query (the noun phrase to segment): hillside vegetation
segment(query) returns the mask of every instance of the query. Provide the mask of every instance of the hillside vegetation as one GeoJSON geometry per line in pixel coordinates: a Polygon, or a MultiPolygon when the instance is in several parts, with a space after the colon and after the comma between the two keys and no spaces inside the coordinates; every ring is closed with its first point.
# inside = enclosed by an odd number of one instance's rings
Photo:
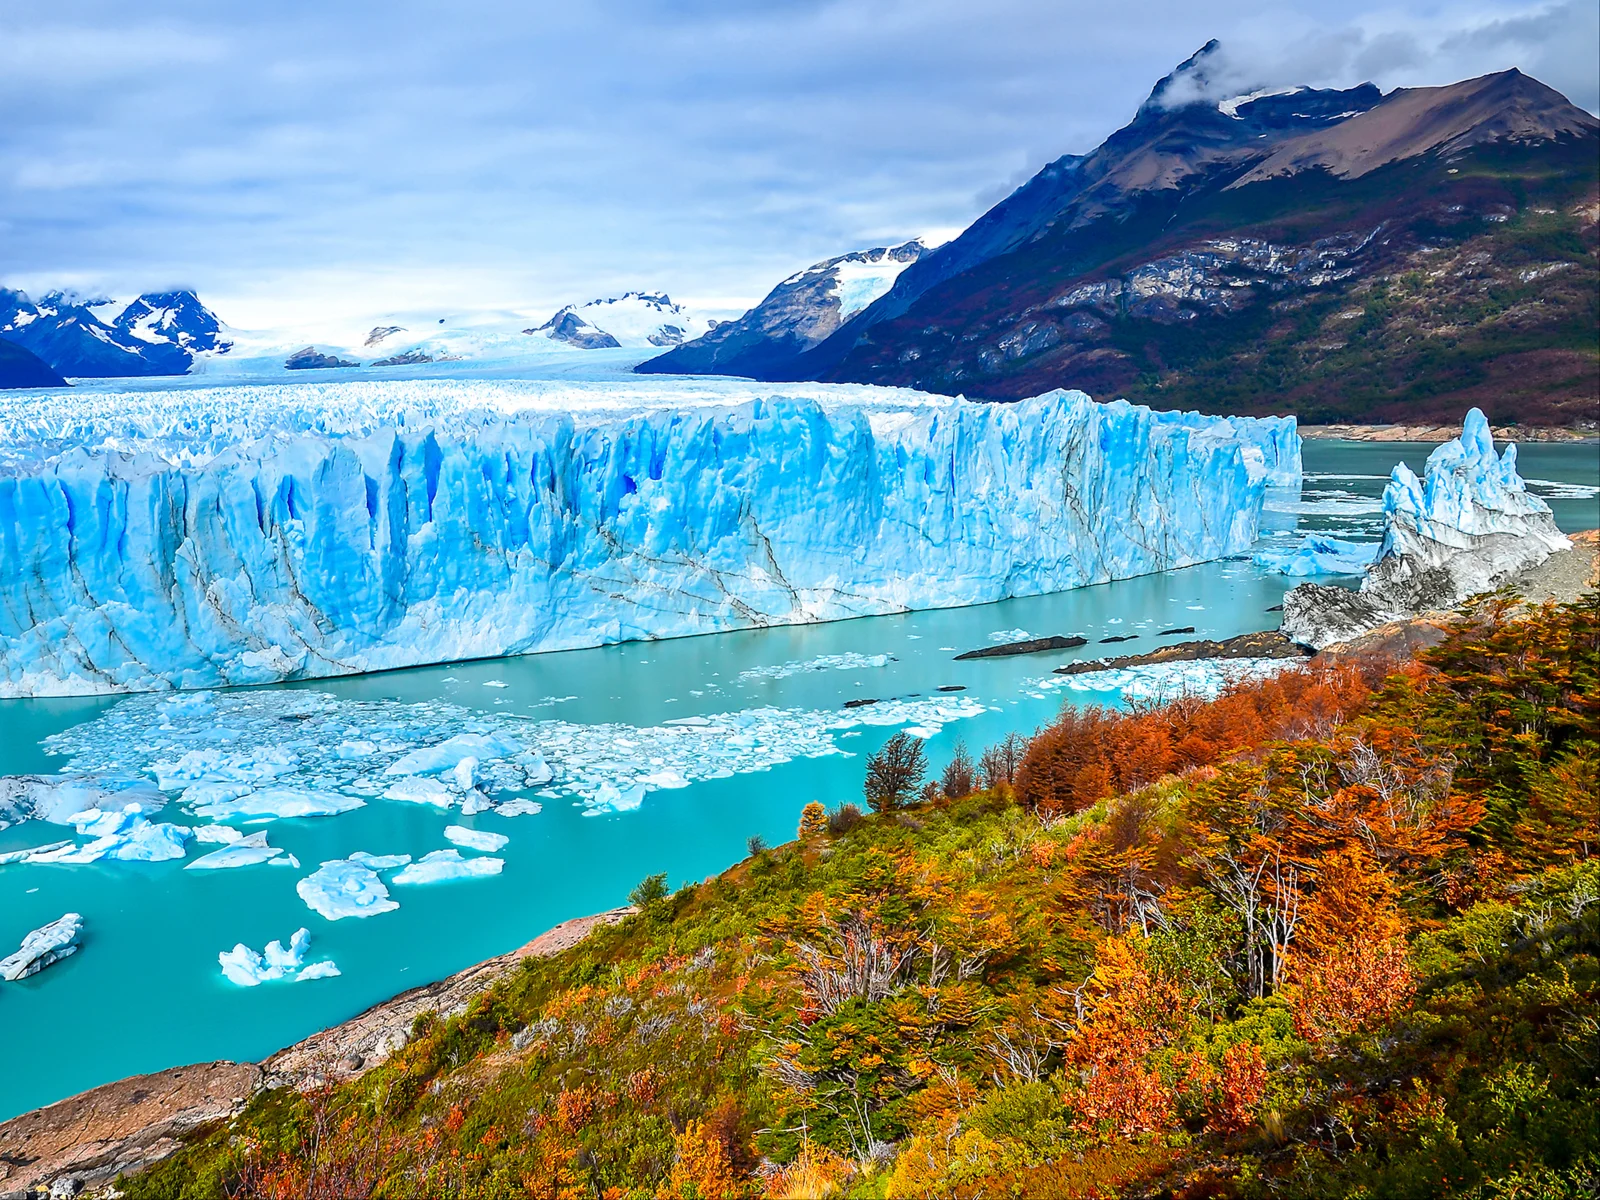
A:
{"type": "Polygon", "coordinates": [[[655,876],[636,890],[639,914],[554,958],[528,960],[456,1019],[420,1019],[406,1048],[359,1080],[310,1092],[265,1092],[227,1127],[204,1130],[177,1156],[120,1186],[133,1197],[667,1197],[782,1196],[1583,1197],[1600,1187],[1600,600],[1513,618],[1504,602],[1486,603],[1422,661],[1294,669],[1203,702],[1187,698],[1126,713],[1068,711],[1032,739],[953,759],[937,783],[915,792],[920,763],[904,741],[873,762],[867,815],[838,797],[806,807],[798,839],[673,893],[655,876]]]}

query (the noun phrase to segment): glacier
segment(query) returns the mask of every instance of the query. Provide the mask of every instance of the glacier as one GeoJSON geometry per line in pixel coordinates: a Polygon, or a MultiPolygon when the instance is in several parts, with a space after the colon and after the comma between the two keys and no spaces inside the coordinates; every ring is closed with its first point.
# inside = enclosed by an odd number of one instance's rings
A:
{"type": "Polygon", "coordinates": [[[1293,421],[1165,413],[1061,390],[1013,404],[985,404],[894,389],[700,380],[639,384],[520,381],[342,382],[0,399],[0,696],[37,696],[261,684],[433,663],[996,601],[1174,568],[1249,550],[1267,486],[1299,478],[1299,438],[1293,421]]]}
{"type": "Polygon", "coordinates": [[[1572,545],[1556,526],[1550,506],[1529,491],[1517,468],[1517,448],[1513,442],[1497,455],[1486,416],[1475,407],[1466,414],[1461,435],[1431,452],[1421,479],[1403,462],[1395,466],[1383,495],[1384,537],[1374,562],[1356,591],[1304,583],[1285,594],[1281,631],[1296,642],[1318,649],[1356,636],[1385,622],[1403,619],[1425,610],[1450,608],[1471,596],[1494,590],[1572,545]]]}

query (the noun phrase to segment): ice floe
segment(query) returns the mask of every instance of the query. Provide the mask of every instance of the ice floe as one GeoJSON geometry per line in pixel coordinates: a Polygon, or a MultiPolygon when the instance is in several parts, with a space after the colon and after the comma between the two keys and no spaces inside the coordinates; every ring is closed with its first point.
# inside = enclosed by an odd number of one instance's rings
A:
{"type": "Polygon", "coordinates": [[[230,869],[263,863],[274,859],[285,852],[281,848],[268,846],[266,831],[258,831],[247,835],[243,835],[233,842],[220,849],[204,855],[185,865],[185,870],[201,870],[230,869]]]}
{"type": "Polygon", "coordinates": [[[1381,542],[1356,542],[1319,534],[1310,534],[1290,544],[1265,546],[1252,556],[1256,565],[1293,577],[1303,577],[1321,574],[1337,574],[1360,575],[1374,562],[1381,547],[1381,542]]]}
{"type": "Polygon", "coordinates": [[[282,819],[337,815],[364,806],[365,800],[331,791],[276,787],[245,793],[235,798],[194,806],[195,815],[215,820],[242,818],[282,819]]]}
{"type": "Polygon", "coordinates": [[[894,658],[887,654],[866,654],[848,652],[839,654],[822,655],[806,660],[794,660],[774,665],[754,667],[740,672],[738,678],[743,682],[762,678],[781,679],[804,673],[832,670],[853,670],[885,667],[894,658]]]}
{"type": "Polygon", "coordinates": [[[33,852],[23,861],[42,864],[87,864],[103,860],[157,862],[183,858],[192,832],[190,827],[166,823],[152,823],[139,814],[115,814],[129,818],[124,822],[118,822],[115,831],[101,834],[82,846],[70,844],[53,850],[33,852]]]}
{"type": "Polygon", "coordinates": [[[309,907],[331,921],[352,917],[364,918],[399,909],[398,903],[390,899],[388,890],[371,867],[350,859],[341,859],[323,862],[317,871],[297,882],[296,891],[309,907]]]}
{"type": "Polygon", "coordinates": [[[1066,675],[1049,675],[1032,681],[1031,685],[1039,692],[1058,690],[1093,693],[1118,693],[1123,699],[1161,702],[1187,695],[1212,699],[1234,682],[1268,677],[1294,665],[1294,660],[1242,658],[1160,663],[1066,675]]]}
{"type": "Polygon", "coordinates": [[[76,944],[83,926],[83,917],[79,914],[69,912],[56,920],[25,935],[18,951],[0,960],[0,980],[11,982],[27,977],[77,952],[80,947],[76,944]]]}
{"type": "Polygon", "coordinates": [[[430,852],[392,876],[395,885],[418,885],[498,875],[505,865],[502,859],[488,857],[465,859],[455,848],[430,852]]]}
{"type": "Polygon", "coordinates": [[[508,836],[491,832],[471,829],[457,825],[448,825],[444,831],[444,838],[456,845],[475,850],[490,852],[500,850],[510,841],[508,836]]]}
{"type": "Polygon", "coordinates": [[[242,987],[252,987],[263,983],[283,980],[302,981],[338,976],[341,972],[330,959],[307,965],[304,961],[310,946],[310,931],[303,927],[293,934],[287,949],[277,940],[269,942],[262,953],[258,953],[243,943],[236,944],[232,950],[219,953],[218,959],[222,974],[231,982],[242,987]]]}

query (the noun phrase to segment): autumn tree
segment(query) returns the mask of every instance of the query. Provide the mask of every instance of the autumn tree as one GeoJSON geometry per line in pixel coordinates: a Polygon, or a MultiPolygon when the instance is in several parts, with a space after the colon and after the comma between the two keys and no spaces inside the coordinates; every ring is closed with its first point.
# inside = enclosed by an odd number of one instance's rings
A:
{"type": "Polygon", "coordinates": [[[1000,742],[985,749],[980,757],[977,770],[979,783],[985,790],[993,790],[1002,786],[1009,787],[1014,783],[1016,772],[1023,759],[1027,744],[1025,740],[1013,730],[1000,742]]]}
{"type": "Polygon", "coordinates": [[[864,790],[866,801],[875,812],[886,812],[910,804],[921,786],[928,768],[927,758],[922,740],[904,732],[899,732],[888,739],[880,751],[868,759],[864,790]]]}
{"type": "Polygon", "coordinates": [[[826,808],[818,801],[813,800],[804,806],[797,833],[799,839],[804,840],[825,832],[828,826],[828,816],[826,808]]]}
{"type": "Polygon", "coordinates": [[[1299,939],[1289,958],[1285,994],[1294,1008],[1297,1031],[1313,1044],[1326,1043],[1372,1025],[1406,1002],[1414,986],[1408,962],[1405,926],[1394,887],[1386,872],[1357,845],[1328,855],[1316,867],[1316,890],[1305,909],[1299,939]]]}
{"type": "Polygon", "coordinates": [[[705,1123],[691,1119],[676,1138],[676,1157],[667,1180],[657,1191],[659,1200],[725,1200],[747,1194],[748,1190],[736,1176],[726,1139],[705,1123]]]}
{"type": "Polygon", "coordinates": [[[940,786],[943,795],[951,799],[962,799],[976,790],[976,773],[973,761],[963,741],[957,740],[952,756],[941,777],[940,786]]]}

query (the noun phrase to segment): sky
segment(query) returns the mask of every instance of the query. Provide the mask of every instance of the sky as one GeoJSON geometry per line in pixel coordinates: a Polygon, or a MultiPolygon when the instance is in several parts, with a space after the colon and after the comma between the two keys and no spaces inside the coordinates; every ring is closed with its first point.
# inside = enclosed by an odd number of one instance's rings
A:
{"type": "Polygon", "coordinates": [[[86,0],[60,6],[0,0],[0,283],[39,294],[55,286],[114,295],[191,286],[229,323],[255,330],[419,310],[454,316],[490,309],[547,315],[564,302],[655,288],[719,315],[740,311],[795,269],[851,249],[956,232],[1052,158],[1087,151],[1130,119],[1157,79],[1213,36],[1222,39],[1242,91],[1271,86],[1432,86],[1517,65],[1592,112],[1600,108],[1600,21],[1594,3],[1408,3],[1364,9],[1358,1],[1141,0],[1114,5],[1066,0],[784,0],[730,5],[726,0],[457,0],[169,1],[152,5],[86,0]]]}

